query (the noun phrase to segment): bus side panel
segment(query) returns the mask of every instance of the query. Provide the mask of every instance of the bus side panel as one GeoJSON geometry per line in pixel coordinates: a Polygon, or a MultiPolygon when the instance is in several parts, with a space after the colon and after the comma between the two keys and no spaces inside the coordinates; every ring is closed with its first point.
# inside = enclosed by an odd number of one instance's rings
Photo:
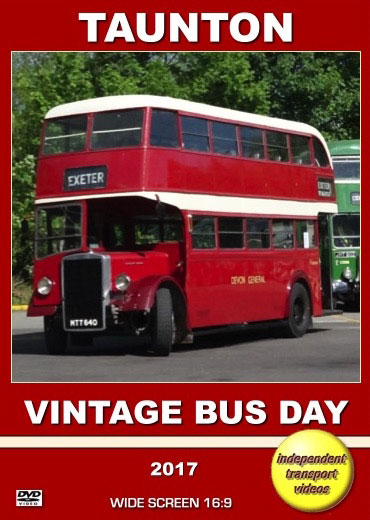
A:
{"type": "Polygon", "coordinates": [[[260,321],[274,319],[278,310],[278,303],[272,291],[274,270],[273,252],[254,253],[242,252],[225,252],[224,251],[191,252],[188,259],[187,284],[187,290],[190,321],[192,328],[221,325],[251,321],[260,321]]]}
{"type": "MultiPolygon", "coordinates": [[[[333,178],[331,169],[317,168],[313,166],[300,165],[263,160],[253,160],[240,157],[224,156],[203,152],[176,149],[172,150],[147,148],[145,188],[150,191],[168,191],[243,196],[250,196],[272,198],[283,198],[306,201],[315,201],[319,200],[317,183],[319,178],[333,178]]],[[[325,202],[334,202],[335,196],[325,198],[325,202]]]]}
{"type": "Polygon", "coordinates": [[[110,192],[138,191],[143,189],[144,177],[144,148],[138,148],[136,149],[127,149],[74,153],[61,155],[42,157],[39,158],[37,171],[36,198],[47,197],[52,197],[76,195],[95,194],[110,192]],[[78,189],[65,191],[64,180],[65,170],[73,168],[96,167],[104,165],[107,169],[106,187],[95,189],[88,188],[84,189],[80,185],[78,189]]]}
{"type": "Polygon", "coordinates": [[[187,288],[190,324],[192,328],[238,323],[264,321],[287,318],[289,311],[289,297],[292,285],[300,279],[304,279],[309,287],[314,315],[321,315],[320,268],[318,250],[272,250],[260,252],[248,252],[228,253],[217,251],[191,252],[188,259],[187,288]]]}
{"type": "Polygon", "coordinates": [[[312,304],[312,314],[317,316],[322,314],[321,293],[321,282],[319,254],[317,249],[298,249],[289,251],[283,251],[276,256],[274,274],[275,285],[274,290],[276,297],[280,307],[276,317],[287,318],[289,314],[290,291],[296,282],[302,283],[301,280],[305,281],[309,291],[312,304]]]}

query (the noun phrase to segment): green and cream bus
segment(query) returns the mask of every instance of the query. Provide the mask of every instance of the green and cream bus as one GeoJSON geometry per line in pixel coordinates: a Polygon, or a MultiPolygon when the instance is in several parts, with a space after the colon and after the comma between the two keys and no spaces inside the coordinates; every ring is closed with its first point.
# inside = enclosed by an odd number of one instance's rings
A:
{"type": "Polygon", "coordinates": [[[331,300],[332,307],[347,304],[359,305],[360,283],[360,140],[345,140],[343,141],[334,141],[328,144],[333,163],[335,178],[335,184],[338,207],[338,214],[329,216],[329,246],[331,285],[332,289],[331,300]]]}

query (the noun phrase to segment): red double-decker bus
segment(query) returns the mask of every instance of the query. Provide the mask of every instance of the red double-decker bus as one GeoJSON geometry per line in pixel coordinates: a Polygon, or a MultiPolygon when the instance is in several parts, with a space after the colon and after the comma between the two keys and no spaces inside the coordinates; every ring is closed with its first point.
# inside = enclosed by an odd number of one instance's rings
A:
{"type": "Polygon", "coordinates": [[[152,96],[113,96],[61,105],[49,111],[45,117],[37,174],[34,291],[28,312],[28,316],[44,316],[46,346],[51,354],[63,353],[70,342],[89,344],[95,335],[114,331],[150,335],[152,348],[158,355],[168,355],[174,342],[189,341],[197,329],[234,324],[275,321],[294,337],[302,336],[311,325],[312,317],[322,314],[319,239],[319,221],[337,210],[332,169],[326,144],[320,133],[309,125],[169,98],[152,96]]]}

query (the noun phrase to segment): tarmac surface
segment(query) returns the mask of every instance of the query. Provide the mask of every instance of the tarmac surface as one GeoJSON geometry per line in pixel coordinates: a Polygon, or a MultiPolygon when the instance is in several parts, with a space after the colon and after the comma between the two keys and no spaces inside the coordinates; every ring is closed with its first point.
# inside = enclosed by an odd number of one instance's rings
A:
{"type": "Polygon", "coordinates": [[[217,332],[196,337],[193,345],[176,345],[168,358],[156,357],[146,350],[146,339],[116,336],[95,338],[91,347],[73,346],[63,356],[51,356],[46,353],[42,330],[42,320],[38,318],[27,318],[24,311],[13,312],[12,382],[356,382],[360,381],[360,314],[353,311],[338,315],[314,318],[314,326],[304,337],[296,339],[283,338],[278,328],[238,329],[217,332]]]}

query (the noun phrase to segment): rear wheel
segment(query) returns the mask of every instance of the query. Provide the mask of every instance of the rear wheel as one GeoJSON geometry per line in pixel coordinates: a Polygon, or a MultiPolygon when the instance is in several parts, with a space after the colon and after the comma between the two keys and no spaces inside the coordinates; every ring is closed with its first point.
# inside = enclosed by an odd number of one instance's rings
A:
{"type": "Polygon", "coordinates": [[[68,337],[67,333],[63,330],[62,321],[58,316],[44,316],[44,333],[46,348],[47,352],[52,355],[57,355],[64,354],[67,348],[68,341],[68,337]]]}
{"type": "Polygon", "coordinates": [[[306,289],[302,284],[296,283],[292,289],[290,297],[290,305],[289,316],[287,326],[287,333],[289,337],[300,337],[305,334],[311,325],[312,317],[310,299],[306,289]]]}
{"type": "Polygon", "coordinates": [[[171,294],[170,290],[166,288],[161,288],[156,291],[155,304],[152,310],[151,341],[152,346],[156,355],[161,356],[167,356],[170,354],[173,341],[174,331],[174,327],[173,308],[171,294]]]}

